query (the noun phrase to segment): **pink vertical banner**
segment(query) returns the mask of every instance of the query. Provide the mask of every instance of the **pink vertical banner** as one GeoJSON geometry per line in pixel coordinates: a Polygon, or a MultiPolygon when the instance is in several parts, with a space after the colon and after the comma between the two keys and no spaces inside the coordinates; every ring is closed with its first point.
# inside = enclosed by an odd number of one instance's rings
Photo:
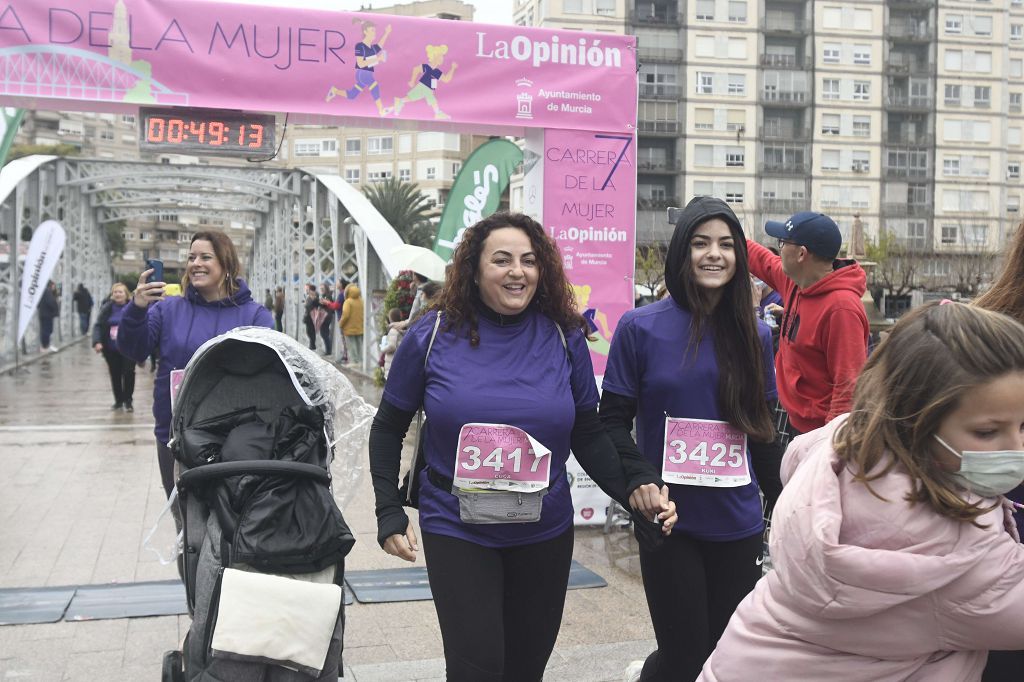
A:
{"type": "Polygon", "coordinates": [[[543,224],[560,248],[566,273],[573,285],[580,310],[591,323],[592,339],[589,343],[595,374],[604,375],[611,339],[618,321],[625,312],[633,307],[634,295],[633,280],[635,253],[636,164],[636,141],[632,134],[560,130],[545,130],[544,152],[543,224]]]}

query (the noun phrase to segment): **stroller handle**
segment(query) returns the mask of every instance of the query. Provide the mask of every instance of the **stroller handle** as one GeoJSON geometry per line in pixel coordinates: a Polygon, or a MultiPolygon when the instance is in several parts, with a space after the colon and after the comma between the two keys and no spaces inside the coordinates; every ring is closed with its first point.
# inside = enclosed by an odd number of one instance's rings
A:
{"type": "Polygon", "coordinates": [[[205,465],[182,472],[177,481],[178,492],[228,477],[242,475],[266,475],[309,478],[328,485],[332,480],[328,470],[315,465],[298,462],[272,461],[240,461],[238,462],[224,462],[205,465]]]}

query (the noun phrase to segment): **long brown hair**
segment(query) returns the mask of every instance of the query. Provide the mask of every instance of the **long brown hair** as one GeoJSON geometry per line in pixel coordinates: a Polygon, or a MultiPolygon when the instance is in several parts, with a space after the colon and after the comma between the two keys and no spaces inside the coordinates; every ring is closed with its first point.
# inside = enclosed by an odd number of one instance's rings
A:
{"type": "Polygon", "coordinates": [[[587,331],[586,321],[578,312],[572,288],[566,278],[557,245],[544,231],[543,227],[533,219],[521,213],[498,212],[481,220],[466,230],[460,243],[454,252],[438,307],[446,314],[445,330],[468,329],[471,347],[479,345],[478,320],[476,305],[479,300],[479,287],[475,284],[484,242],[493,230],[509,227],[517,228],[528,235],[539,269],[539,282],[531,304],[566,331],[576,328],[587,331]]]}
{"type": "MultiPolygon", "coordinates": [[[[213,248],[214,253],[225,272],[227,292],[229,296],[237,293],[240,287],[236,279],[240,276],[241,265],[234,244],[228,235],[223,232],[215,230],[206,230],[194,234],[190,242],[190,246],[200,240],[209,241],[213,248]]],[[[184,292],[190,284],[188,270],[186,266],[181,283],[184,292]]]]}
{"type": "Polygon", "coordinates": [[[901,466],[909,473],[914,486],[905,499],[912,503],[925,502],[943,517],[972,522],[995,507],[966,502],[956,493],[956,485],[935,459],[933,437],[946,417],[958,407],[964,392],[1012,372],[1024,372],[1024,327],[1008,316],[960,303],[932,304],[916,309],[903,317],[868,359],[857,382],[850,416],[834,435],[834,446],[839,458],[849,464],[856,480],[867,486],[901,466]]]}
{"type": "Polygon", "coordinates": [[[1024,223],[1020,223],[1005,258],[1001,273],[990,289],[975,300],[974,304],[980,307],[1005,314],[1014,318],[1020,322],[1024,322],[1024,223]]]}

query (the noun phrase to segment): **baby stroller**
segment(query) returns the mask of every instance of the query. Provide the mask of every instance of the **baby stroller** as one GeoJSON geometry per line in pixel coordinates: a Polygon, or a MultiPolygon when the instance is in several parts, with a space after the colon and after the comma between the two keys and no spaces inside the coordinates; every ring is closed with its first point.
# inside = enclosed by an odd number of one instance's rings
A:
{"type": "Polygon", "coordinates": [[[204,343],[187,366],[173,407],[171,448],[176,458],[178,507],[184,544],[179,562],[192,621],[181,651],[167,652],[162,665],[164,682],[207,680],[289,682],[337,679],[342,672],[344,559],[355,542],[332,492],[332,484],[350,496],[360,475],[359,448],[343,448],[332,479],[331,470],[335,441],[364,444],[373,412],[337,370],[287,336],[272,330],[249,327],[234,330],[204,343]]]}

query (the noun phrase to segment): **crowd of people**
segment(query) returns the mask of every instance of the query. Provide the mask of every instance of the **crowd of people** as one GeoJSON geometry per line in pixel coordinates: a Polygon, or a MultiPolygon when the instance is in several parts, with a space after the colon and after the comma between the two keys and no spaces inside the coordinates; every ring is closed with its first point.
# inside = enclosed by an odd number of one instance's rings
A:
{"type": "MultiPolygon", "coordinates": [[[[613,338],[600,394],[586,343],[591,328],[579,312],[556,245],[537,222],[521,213],[496,213],[466,230],[442,285],[417,275],[412,306],[388,309],[380,349],[363,348],[363,302],[357,285],[306,286],[305,320],[310,349],[319,337],[330,355],[335,316],[348,360],[377,351],[387,380],[368,442],[380,545],[386,553],[411,562],[424,555],[442,636],[448,680],[540,680],[561,624],[574,536],[566,463],[571,450],[598,486],[632,513],[649,616],[658,648],[624,672],[627,680],[825,679],[1019,680],[1024,659],[1024,547],[1020,543],[1024,484],[1024,233],[1019,229],[1000,278],[973,304],[946,301],[925,305],[904,316],[870,355],[863,268],[840,257],[842,236],[829,216],[806,212],[764,226],[778,252],[749,238],[727,202],[699,196],[679,214],[666,255],[664,296],[621,317],[613,338]],[[417,461],[400,487],[401,451],[417,413],[425,421],[415,434],[417,461]],[[772,517],[770,548],[774,569],[763,575],[765,515],[772,517]],[[405,506],[418,506],[420,535],[410,521],[405,506]]],[[[265,306],[253,301],[230,238],[212,230],[193,236],[180,297],[164,297],[166,285],[141,275],[134,293],[117,283],[101,306],[91,340],[108,365],[116,407],[131,410],[135,366],[158,348],[160,362],[154,388],[157,451],[165,493],[173,490],[173,459],[167,443],[175,378],[201,343],[238,325],[281,326],[284,292],[265,290],[265,306]]]]}

